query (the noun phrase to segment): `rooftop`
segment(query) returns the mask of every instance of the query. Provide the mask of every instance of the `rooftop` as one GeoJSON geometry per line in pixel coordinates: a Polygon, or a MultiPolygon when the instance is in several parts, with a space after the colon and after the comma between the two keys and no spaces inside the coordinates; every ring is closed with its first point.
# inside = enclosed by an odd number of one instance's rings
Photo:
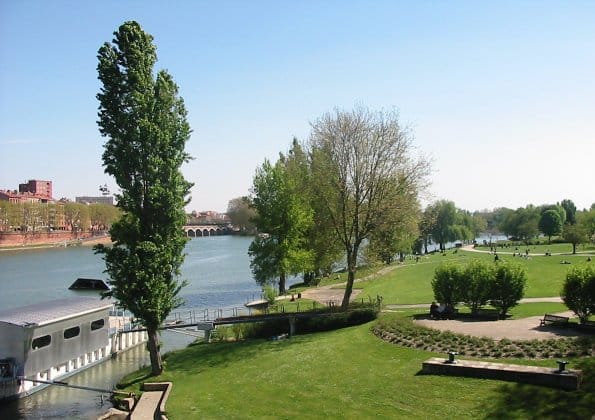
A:
{"type": "Polygon", "coordinates": [[[84,297],[74,297],[45,302],[38,303],[17,308],[0,311],[0,323],[6,323],[24,327],[35,326],[39,326],[83,315],[112,307],[113,301],[107,299],[102,301],[98,298],[84,297]]]}

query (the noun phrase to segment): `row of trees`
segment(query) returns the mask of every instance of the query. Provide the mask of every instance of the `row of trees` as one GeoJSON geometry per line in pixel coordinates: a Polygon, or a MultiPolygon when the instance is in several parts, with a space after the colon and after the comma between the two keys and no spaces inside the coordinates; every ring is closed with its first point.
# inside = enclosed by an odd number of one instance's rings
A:
{"type": "Polygon", "coordinates": [[[465,303],[471,310],[473,314],[477,313],[481,307],[489,303],[499,310],[500,317],[505,317],[508,310],[516,305],[523,296],[527,278],[526,270],[519,264],[511,262],[496,262],[492,263],[480,260],[473,260],[464,266],[454,263],[445,263],[436,268],[432,284],[435,299],[443,304],[455,306],[460,302],[465,303]]]}
{"type": "Polygon", "coordinates": [[[554,236],[561,236],[564,241],[573,244],[573,252],[576,252],[576,245],[595,240],[595,206],[588,210],[577,211],[571,200],[563,200],[560,204],[537,206],[530,205],[515,210],[507,209],[497,209],[497,216],[498,221],[496,225],[499,230],[508,236],[527,241],[537,237],[540,233],[547,236],[549,241],[554,236]]]}
{"type": "Polygon", "coordinates": [[[93,204],[89,205],[71,202],[63,203],[14,203],[6,201],[0,201],[0,231],[5,232],[15,231],[26,232],[32,232],[58,230],[85,231],[90,230],[107,230],[120,214],[120,210],[114,206],[103,204],[93,204]]]}
{"type": "Polygon", "coordinates": [[[574,253],[578,244],[595,241],[595,205],[589,210],[577,211],[576,207],[571,200],[566,199],[557,204],[537,206],[530,205],[514,210],[505,208],[473,213],[457,208],[452,201],[442,200],[430,204],[423,212],[419,226],[420,237],[414,248],[417,252],[427,251],[429,243],[437,243],[442,251],[447,242],[459,241],[471,241],[484,232],[501,233],[521,241],[529,241],[543,234],[550,239],[554,236],[560,236],[564,241],[572,244],[574,253]]]}
{"type": "Polygon", "coordinates": [[[368,242],[371,250],[385,260],[402,246],[409,246],[418,235],[417,224],[420,211],[419,196],[426,186],[430,166],[427,159],[414,155],[410,133],[399,124],[397,114],[393,112],[373,112],[361,106],[351,111],[334,110],[313,123],[310,138],[306,144],[300,144],[295,138],[288,153],[281,154],[275,163],[266,160],[257,170],[253,180],[251,203],[255,211],[255,224],[259,234],[250,246],[251,266],[255,278],[261,285],[278,282],[280,293],[284,292],[287,275],[303,274],[306,280],[330,272],[334,264],[343,258],[346,262],[348,277],[342,304],[344,308],[348,305],[356,274],[358,259],[364,242],[368,242]]]}
{"type": "Polygon", "coordinates": [[[423,245],[423,251],[427,253],[429,243],[433,242],[439,245],[440,250],[444,250],[446,243],[459,240],[464,241],[472,241],[486,230],[487,224],[486,220],[481,216],[464,210],[458,209],[452,201],[445,200],[441,200],[431,204],[424,210],[420,224],[420,237],[416,251],[420,251],[423,245]]]}

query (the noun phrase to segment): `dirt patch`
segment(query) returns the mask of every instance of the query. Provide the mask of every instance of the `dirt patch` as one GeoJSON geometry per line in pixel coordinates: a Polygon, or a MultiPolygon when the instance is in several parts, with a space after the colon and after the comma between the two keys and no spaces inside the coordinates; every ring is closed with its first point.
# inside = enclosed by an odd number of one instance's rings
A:
{"type": "MultiPolygon", "coordinates": [[[[326,305],[330,302],[332,302],[336,305],[341,304],[345,291],[344,289],[333,289],[332,286],[324,286],[322,287],[314,288],[306,290],[302,292],[302,297],[307,299],[314,300],[322,304],[326,305]]],[[[352,301],[363,291],[360,289],[353,289],[351,294],[350,301],[352,301]]]]}

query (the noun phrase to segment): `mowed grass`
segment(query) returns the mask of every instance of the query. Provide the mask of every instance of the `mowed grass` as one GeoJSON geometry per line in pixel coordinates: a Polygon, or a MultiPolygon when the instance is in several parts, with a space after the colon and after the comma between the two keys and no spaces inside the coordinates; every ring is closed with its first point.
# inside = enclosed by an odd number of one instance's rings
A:
{"type": "MultiPolygon", "coordinates": [[[[174,385],[167,404],[167,414],[169,419],[281,419],[297,418],[312,419],[329,418],[372,419],[426,418],[431,419],[458,418],[581,418],[578,414],[587,412],[595,401],[591,376],[587,377],[586,390],[572,393],[541,387],[470,378],[439,376],[421,374],[421,363],[429,357],[444,356],[387,343],[372,334],[371,323],[336,331],[298,336],[288,340],[274,341],[255,340],[231,343],[200,344],[169,354],[166,360],[166,372],[159,377],[146,378],[146,368],[128,377],[123,381],[136,382],[127,389],[137,389],[141,381],[173,381],[174,385]]],[[[554,360],[544,361],[513,360],[514,363],[555,366],[554,360]]],[[[405,315],[387,314],[388,317],[405,315]]]]}
{"type": "MultiPolygon", "coordinates": [[[[169,419],[210,418],[257,418],[262,419],[295,418],[404,418],[413,416],[417,418],[477,418],[483,416],[485,403],[494,398],[501,383],[483,380],[420,375],[421,362],[433,354],[399,347],[380,340],[372,334],[368,324],[361,326],[325,333],[297,336],[289,340],[275,341],[258,340],[234,343],[219,343],[207,345],[195,345],[168,355],[166,374],[150,380],[173,380],[174,388],[166,405],[169,419]],[[449,404],[449,394],[456,395],[456,404],[449,404]]],[[[136,373],[136,378],[142,378],[145,371],[136,373]]]]}
{"type": "MultiPolygon", "coordinates": [[[[421,374],[421,363],[429,357],[444,356],[421,350],[403,347],[383,341],[371,332],[372,323],[329,332],[296,336],[290,339],[276,341],[254,340],[194,345],[167,355],[165,373],[158,377],[148,377],[148,369],[141,370],[123,379],[130,389],[138,391],[141,381],[172,381],[174,386],[167,404],[167,414],[170,419],[286,419],[293,418],[316,419],[322,418],[377,419],[425,418],[432,419],[457,418],[465,419],[492,418],[522,419],[527,418],[590,418],[595,412],[595,392],[593,376],[595,365],[593,358],[571,359],[571,368],[583,368],[584,378],[581,391],[567,392],[549,388],[487,380],[421,374]]],[[[464,263],[473,258],[493,259],[493,255],[460,251],[455,254],[451,251],[444,256],[437,254],[401,265],[390,272],[359,283],[364,297],[382,295],[385,303],[426,303],[432,301],[431,281],[435,269],[441,262],[449,260],[464,263]]],[[[529,277],[526,297],[558,296],[569,265],[563,265],[554,257],[535,257],[528,261],[516,259],[526,266],[529,277]]],[[[512,319],[565,311],[566,307],[559,303],[527,303],[511,309],[512,319]]],[[[556,367],[555,359],[543,360],[502,359],[503,363],[516,363],[556,367]]],[[[381,314],[381,318],[410,317],[427,309],[413,309],[381,314]]]]}
{"type": "MultiPolygon", "coordinates": [[[[433,255],[427,259],[422,259],[417,263],[409,263],[401,266],[397,266],[387,274],[371,280],[356,282],[355,287],[363,289],[361,297],[366,298],[378,295],[383,296],[383,304],[405,304],[428,303],[434,300],[431,284],[436,267],[442,262],[453,261],[464,264],[473,259],[483,259],[489,261],[494,261],[494,256],[490,254],[459,250],[456,254],[452,251],[448,251],[444,257],[439,254],[433,255]]],[[[510,255],[500,254],[498,259],[518,262],[526,268],[528,278],[524,297],[552,297],[559,296],[567,273],[570,267],[587,264],[585,256],[537,256],[525,259],[510,255]],[[572,264],[561,264],[564,260],[572,264]]]]}
{"type": "MultiPolygon", "coordinates": [[[[514,244],[504,247],[500,245],[497,246],[497,252],[518,252],[525,253],[525,249],[529,249],[530,254],[539,254],[544,255],[547,251],[555,254],[559,253],[564,254],[571,254],[573,248],[571,243],[556,243],[548,244],[547,239],[543,239],[539,245],[525,245],[521,243],[518,245],[514,244]]],[[[595,254],[595,244],[582,244],[576,246],[576,252],[595,254]]],[[[490,247],[482,245],[477,247],[477,249],[486,250],[490,250],[490,247]]]]}

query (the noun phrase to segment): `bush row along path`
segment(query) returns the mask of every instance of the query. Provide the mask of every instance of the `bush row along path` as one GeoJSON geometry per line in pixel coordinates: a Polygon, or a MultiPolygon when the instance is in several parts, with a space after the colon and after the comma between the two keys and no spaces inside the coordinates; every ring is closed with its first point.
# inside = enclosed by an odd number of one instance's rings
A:
{"type": "MultiPolygon", "coordinates": [[[[440,320],[422,319],[414,321],[420,325],[441,330],[446,330],[456,333],[481,337],[487,337],[498,340],[505,338],[513,340],[528,340],[537,339],[541,340],[582,335],[579,331],[569,328],[559,328],[547,326],[539,326],[542,315],[513,320],[484,321],[462,320],[440,320]]],[[[340,303],[344,294],[344,290],[340,288],[344,283],[307,289],[302,292],[302,297],[326,304],[331,301],[340,303]]],[[[387,304],[384,310],[392,312],[412,308],[427,308],[429,313],[430,302],[421,304],[387,304]]],[[[519,303],[550,302],[562,302],[561,297],[544,297],[540,298],[522,298],[519,303]]],[[[396,265],[382,268],[379,272],[360,279],[356,279],[356,283],[377,277],[403,266],[396,265]]],[[[350,299],[355,301],[362,290],[354,288],[350,299]]],[[[571,317],[575,315],[570,310],[555,314],[562,316],[571,317]]],[[[471,246],[463,248],[467,251],[482,252],[491,252],[487,251],[475,250],[471,246]]]]}

